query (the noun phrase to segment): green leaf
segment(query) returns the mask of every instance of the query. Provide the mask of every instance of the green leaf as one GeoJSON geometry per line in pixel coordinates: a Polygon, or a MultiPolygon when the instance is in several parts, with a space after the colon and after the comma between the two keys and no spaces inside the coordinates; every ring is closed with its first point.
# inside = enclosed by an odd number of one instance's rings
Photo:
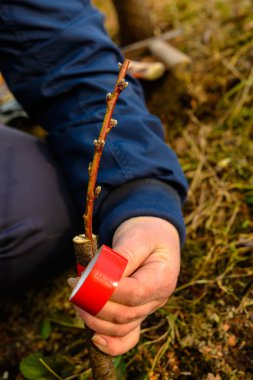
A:
{"type": "Polygon", "coordinates": [[[252,206],[253,204],[253,194],[248,194],[250,195],[246,195],[245,198],[246,203],[252,206]]]}
{"type": "Polygon", "coordinates": [[[118,380],[125,380],[126,378],[126,366],[124,361],[123,356],[118,356],[113,358],[113,362],[116,369],[117,377],[118,380]]]}
{"type": "Polygon", "coordinates": [[[52,313],[48,318],[50,321],[59,325],[67,327],[74,328],[84,329],[84,325],[82,320],[79,318],[72,318],[67,315],[62,313],[63,312],[54,312],[56,313],[52,313]]]}
{"type": "Polygon", "coordinates": [[[39,333],[42,339],[48,339],[52,332],[52,326],[49,319],[47,317],[46,320],[45,318],[41,324],[39,333]]]}
{"type": "Polygon", "coordinates": [[[40,361],[40,358],[46,359],[40,354],[31,354],[23,359],[20,363],[19,368],[21,373],[26,379],[33,380],[55,380],[55,378],[43,365],[40,361]]]}
{"type": "Polygon", "coordinates": [[[26,379],[33,380],[54,380],[57,378],[63,378],[71,375],[74,370],[74,366],[69,359],[64,356],[60,355],[53,355],[49,357],[46,357],[41,354],[37,353],[36,354],[32,354],[24,358],[20,363],[19,368],[21,373],[26,379]],[[54,376],[53,371],[55,374],[54,376]]]}
{"type": "Polygon", "coordinates": [[[243,221],[242,226],[243,229],[248,229],[249,228],[251,223],[249,219],[247,219],[243,221]]]}
{"type": "Polygon", "coordinates": [[[91,368],[88,369],[84,371],[86,372],[81,373],[78,377],[78,380],[90,380],[92,377],[92,372],[91,368]]]}

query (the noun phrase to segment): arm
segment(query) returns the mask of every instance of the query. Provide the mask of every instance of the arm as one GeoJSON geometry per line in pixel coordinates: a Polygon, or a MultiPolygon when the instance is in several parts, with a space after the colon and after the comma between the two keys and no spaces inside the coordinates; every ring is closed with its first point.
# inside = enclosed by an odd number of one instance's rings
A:
{"type": "MultiPolygon", "coordinates": [[[[0,67],[12,91],[31,116],[49,131],[48,140],[60,162],[80,208],[83,213],[87,175],[87,167],[93,153],[93,140],[97,137],[105,109],[105,95],[113,86],[117,73],[117,63],[122,60],[121,54],[108,37],[104,29],[100,13],[90,5],[88,1],[62,1],[60,9],[57,2],[27,0],[22,2],[14,2],[2,1],[0,7],[0,43],[1,60],[0,67]]],[[[104,152],[98,182],[102,187],[102,192],[96,204],[95,219],[102,241],[110,242],[115,228],[126,219],[140,215],[148,215],[161,217],[173,223],[177,228],[183,242],[184,236],[184,225],[181,213],[181,203],[185,197],[187,185],[174,153],[167,147],[163,140],[163,128],[159,119],[150,114],[146,108],[141,87],[133,78],[128,76],[129,86],[118,103],[115,117],[118,119],[118,126],[109,137],[104,152]]]]}
{"type": "MultiPolygon", "coordinates": [[[[117,63],[122,60],[121,54],[108,37],[103,27],[101,15],[86,1],[62,1],[60,9],[56,2],[25,0],[21,2],[2,1],[0,7],[0,46],[1,60],[0,67],[12,91],[30,115],[48,130],[48,142],[60,162],[80,208],[80,213],[83,213],[87,175],[87,167],[93,152],[93,140],[97,137],[105,109],[105,94],[111,89],[117,74],[117,63]]],[[[114,295],[116,307],[110,318],[114,321],[121,313],[119,308],[121,304],[131,308],[135,312],[141,306],[134,338],[126,326],[124,333],[125,340],[121,348],[125,351],[136,342],[141,321],[146,315],[165,302],[175,285],[178,273],[179,253],[178,235],[183,243],[185,232],[181,210],[181,206],[186,194],[187,185],[175,155],[164,142],[163,129],[158,118],[150,114],[146,108],[140,84],[129,75],[129,87],[123,94],[117,105],[116,115],[118,126],[109,137],[104,152],[98,182],[102,187],[102,192],[96,204],[95,217],[95,226],[99,233],[102,241],[111,244],[115,230],[113,244],[114,248],[132,258],[123,284],[114,295]],[[148,306],[126,304],[124,290],[128,288],[127,278],[131,282],[137,272],[141,274],[137,281],[144,286],[142,294],[152,294],[149,298],[142,298],[148,306]],[[157,268],[151,293],[146,280],[150,274],[151,264],[157,268]],[[164,273],[162,285],[160,281],[160,269],[164,273]],[[160,288],[164,288],[163,297],[159,296],[160,288]],[[147,240],[145,252],[142,247],[147,240]],[[138,219],[138,224],[132,222],[138,219]]],[[[119,352],[120,339],[116,348],[109,347],[112,353],[119,352]]],[[[130,292],[127,299],[134,299],[134,295],[130,292]]],[[[111,337],[109,327],[106,336],[111,337]]],[[[106,318],[103,313],[101,317],[102,322],[106,318]]],[[[135,287],[134,293],[140,289],[135,287]]]]}

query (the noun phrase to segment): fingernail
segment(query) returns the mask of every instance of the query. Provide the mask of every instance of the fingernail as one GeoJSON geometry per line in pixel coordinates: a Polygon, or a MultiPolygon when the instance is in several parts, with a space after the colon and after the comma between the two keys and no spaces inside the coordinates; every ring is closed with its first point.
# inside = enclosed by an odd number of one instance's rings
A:
{"type": "Polygon", "coordinates": [[[106,340],[102,337],[96,334],[94,334],[92,338],[93,343],[97,346],[102,346],[100,347],[104,348],[108,345],[107,344],[106,340]]]}
{"type": "Polygon", "coordinates": [[[73,288],[74,288],[77,282],[77,279],[75,278],[69,278],[67,281],[70,287],[73,288]]]}

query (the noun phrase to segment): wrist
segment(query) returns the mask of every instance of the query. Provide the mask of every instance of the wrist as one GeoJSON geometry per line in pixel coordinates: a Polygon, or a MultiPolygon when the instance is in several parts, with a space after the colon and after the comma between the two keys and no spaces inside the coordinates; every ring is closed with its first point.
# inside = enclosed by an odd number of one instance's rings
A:
{"type": "Polygon", "coordinates": [[[185,239],[185,227],[181,209],[181,201],[175,189],[169,185],[156,179],[151,178],[132,181],[121,186],[110,193],[103,202],[97,214],[97,220],[99,227],[99,235],[102,242],[110,246],[111,244],[113,235],[117,228],[125,221],[140,217],[154,217],[166,221],[175,227],[180,237],[181,246],[185,239]]]}

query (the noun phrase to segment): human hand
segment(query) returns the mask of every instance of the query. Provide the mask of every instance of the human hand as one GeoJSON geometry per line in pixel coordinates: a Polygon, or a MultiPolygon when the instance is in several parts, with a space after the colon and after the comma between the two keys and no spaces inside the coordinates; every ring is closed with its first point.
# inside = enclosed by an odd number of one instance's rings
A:
{"type": "Polygon", "coordinates": [[[92,338],[95,345],[102,351],[113,356],[123,354],[136,345],[139,339],[141,322],[150,314],[165,304],[176,286],[180,265],[180,248],[178,232],[172,224],[162,219],[154,217],[134,217],[122,223],[115,232],[112,245],[114,250],[129,260],[124,275],[109,301],[97,315],[93,316],[80,308],[76,307],[79,314],[87,326],[97,333],[92,338]]]}

